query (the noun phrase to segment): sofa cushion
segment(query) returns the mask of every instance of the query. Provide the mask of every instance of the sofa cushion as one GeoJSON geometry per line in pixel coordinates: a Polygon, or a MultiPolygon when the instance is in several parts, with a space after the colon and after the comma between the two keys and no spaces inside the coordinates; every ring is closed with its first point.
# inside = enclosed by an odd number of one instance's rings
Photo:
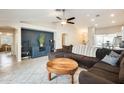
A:
{"type": "Polygon", "coordinates": [[[72,49],[72,53],[77,54],[79,54],[80,55],[85,53],[85,45],[74,45],[72,49]]]}
{"type": "Polygon", "coordinates": [[[78,63],[83,55],[80,55],[72,53],[65,53],[64,56],[66,58],[70,58],[76,60],[78,63]]]}
{"type": "Polygon", "coordinates": [[[90,57],[84,56],[80,59],[83,60],[79,63],[86,66],[89,68],[93,67],[92,66],[98,62],[100,62],[98,61],[100,60],[95,57],[90,57]]]}
{"type": "Polygon", "coordinates": [[[104,48],[100,49],[97,49],[96,53],[96,57],[99,59],[103,59],[105,56],[110,54],[111,50],[104,48]]]}
{"type": "Polygon", "coordinates": [[[62,47],[63,52],[67,52],[71,53],[72,51],[72,47],[74,46],[70,45],[69,46],[63,45],[63,49],[62,47]]]}
{"type": "Polygon", "coordinates": [[[119,58],[120,56],[121,55],[113,51],[111,51],[109,55],[110,56],[119,58]]]}
{"type": "Polygon", "coordinates": [[[65,52],[64,57],[73,59],[77,61],[80,67],[81,66],[85,66],[89,68],[93,66],[93,65],[99,61],[100,60],[95,57],[90,57],[82,55],[71,53],[66,53],[65,52]]]}
{"type": "Polygon", "coordinates": [[[120,66],[119,79],[120,82],[123,83],[124,83],[124,57],[121,61],[120,66]]]}
{"type": "Polygon", "coordinates": [[[103,59],[105,56],[110,54],[111,52],[112,51],[117,52],[115,53],[121,54],[122,50],[112,50],[108,49],[104,48],[100,48],[98,49],[97,49],[96,53],[96,57],[99,59],[103,59]]]}
{"type": "Polygon", "coordinates": [[[97,49],[96,47],[88,46],[87,44],[85,52],[85,56],[96,57],[96,53],[97,49]]]}
{"type": "Polygon", "coordinates": [[[56,58],[64,57],[64,52],[50,52],[48,55],[49,60],[56,58]]]}
{"type": "Polygon", "coordinates": [[[82,84],[113,84],[114,82],[108,80],[102,77],[100,77],[92,73],[85,71],[81,71],[81,73],[79,75],[79,83],[82,84]]]}
{"type": "Polygon", "coordinates": [[[118,74],[120,70],[120,68],[116,66],[112,66],[108,64],[101,61],[101,62],[96,63],[93,67],[101,69],[107,71],[118,74]]]}
{"type": "Polygon", "coordinates": [[[96,57],[96,53],[97,49],[98,48],[87,45],[74,45],[72,49],[72,53],[79,54],[79,55],[83,55],[92,57],[96,57]]]}
{"type": "Polygon", "coordinates": [[[120,83],[119,80],[118,74],[114,73],[101,69],[95,67],[91,67],[93,68],[89,69],[89,73],[90,71],[91,73],[103,78],[104,78],[111,81],[116,83],[120,83]]]}
{"type": "Polygon", "coordinates": [[[115,57],[108,55],[107,55],[100,61],[102,61],[109,64],[113,66],[116,66],[116,64],[118,61],[119,57],[115,57]]]}
{"type": "Polygon", "coordinates": [[[124,56],[124,51],[122,51],[120,55],[120,57],[117,63],[118,66],[120,66],[120,64],[124,56]]]}

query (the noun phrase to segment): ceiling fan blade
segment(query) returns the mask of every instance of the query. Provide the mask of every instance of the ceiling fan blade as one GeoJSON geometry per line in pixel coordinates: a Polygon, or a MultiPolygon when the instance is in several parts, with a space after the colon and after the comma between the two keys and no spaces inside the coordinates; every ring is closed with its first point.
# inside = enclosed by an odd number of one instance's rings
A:
{"type": "Polygon", "coordinates": [[[66,22],[70,24],[76,24],[73,22],[66,22]]]}
{"type": "Polygon", "coordinates": [[[75,17],[70,17],[72,18],[68,18],[67,21],[69,21],[75,19],[75,17]]]}
{"type": "Polygon", "coordinates": [[[60,17],[56,17],[57,19],[62,20],[60,17]]]}

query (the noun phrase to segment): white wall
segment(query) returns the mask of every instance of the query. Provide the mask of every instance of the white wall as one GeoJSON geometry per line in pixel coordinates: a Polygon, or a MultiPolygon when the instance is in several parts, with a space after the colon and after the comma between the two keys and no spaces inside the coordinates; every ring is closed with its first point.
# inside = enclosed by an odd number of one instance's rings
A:
{"type": "Polygon", "coordinates": [[[93,28],[95,27],[88,28],[88,42],[90,45],[94,45],[94,35],[97,34],[97,35],[102,34],[115,34],[116,32],[117,35],[121,35],[121,32],[122,28],[121,30],[122,26],[113,26],[111,27],[97,28],[93,28]]]}
{"type": "Polygon", "coordinates": [[[94,41],[95,29],[94,27],[90,27],[92,28],[88,28],[88,44],[92,46],[93,44],[94,46],[94,41]]]}
{"type": "Polygon", "coordinates": [[[101,28],[97,28],[96,27],[95,34],[109,34],[114,33],[121,32],[121,30],[122,26],[114,26],[110,27],[101,28]]]}
{"type": "Polygon", "coordinates": [[[66,31],[67,32],[66,35],[66,39],[65,44],[68,45],[72,44],[73,45],[81,43],[79,41],[79,35],[77,30],[75,29],[71,29],[66,31]]]}
{"type": "Polygon", "coordinates": [[[88,29],[89,28],[85,27],[81,29],[80,29],[76,32],[78,32],[77,39],[78,37],[78,43],[83,44],[83,43],[87,43],[88,41],[88,29]]]}
{"type": "Polygon", "coordinates": [[[15,33],[14,37],[15,35],[14,41],[15,39],[14,45],[15,43],[15,53],[14,53],[16,56],[18,61],[21,61],[21,27],[26,28],[34,29],[39,30],[54,32],[55,47],[56,48],[61,48],[62,46],[62,33],[66,33],[67,37],[66,36],[65,44],[68,45],[73,44],[73,45],[77,43],[78,43],[78,38],[77,34],[76,29],[75,29],[70,26],[61,27],[63,26],[57,26],[56,28],[46,27],[33,25],[21,23],[16,22],[18,23],[8,22],[2,22],[0,25],[1,26],[8,26],[12,27],[16,29],[15,33]]]}
{"type": "Polygon", "coordinates": [[[16,51],[17,60],[20,61],[21,61],[21,27],[17,27],[19,28],[16,28],[15,39],[15,45],[16,49],[17,53],[16,51]]]}
{"type": "MultiPolygon", "coordinates": [[[[56,28],[59,29],[59,35],[57,36],[62,36],[63,33],[66,34],[65,37],[65,45],[72,45],[70,44],[74,45],[80,42],[79,41],[78,34],[79,36],[77,29],[76,29],[70,25],[65,25],[67,26],[63,26],[56,28]]],[[[62,42],[62,38],[60,38],[61,43],[62,42]]]]}

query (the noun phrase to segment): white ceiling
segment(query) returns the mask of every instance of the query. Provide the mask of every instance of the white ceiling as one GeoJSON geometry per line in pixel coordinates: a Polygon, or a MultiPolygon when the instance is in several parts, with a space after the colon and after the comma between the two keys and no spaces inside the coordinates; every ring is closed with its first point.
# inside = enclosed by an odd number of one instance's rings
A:
{"type": "MultiPolygon", "coordinates": [[[[94,24],[98,24],[97,28],[98,27],[105,27],[117,25],[123,25],[124,23],[124,9],[118,9],[120,10],[115,9],[109,10],[111,9],[67,9],[65,12],[65,17],[67,18],[71,17],[75,17],[77,19],[73,20],[76,23],[73,25],[68,24],[67,26],[71,26],[76,28],[79,29],[83,28],[84,27],[90,27],[96,25],[94,24]],[[110,16],[110,14],[114,14],[116,16],[112,17],[110,16]],[[93,17],[95,20],[93,23],[91,20],[93,17]],[[116,23],[113,24],[112,21],[113,19],[116,23]],[[101,15],[99,16],[101,17],[96,17],[97,14],[101,15]]],[[[43,25],[56,26],[56,25],[52,23],[58,21],[56,18],[56,16],[62,16],[62,13],[60,12],[58,12],[53,9],[12,9],[0,9],[0,22],[6,21],[13,22],[24,22],[37,25],[43,25]]]]}

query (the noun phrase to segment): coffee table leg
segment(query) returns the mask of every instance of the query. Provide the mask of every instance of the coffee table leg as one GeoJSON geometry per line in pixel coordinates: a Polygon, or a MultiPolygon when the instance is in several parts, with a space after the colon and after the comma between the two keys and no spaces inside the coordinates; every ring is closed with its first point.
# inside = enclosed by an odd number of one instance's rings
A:
{"type": "Polygon", "coordinates": [[[49,82],[51,79],[51,73],[49,71],[48,76],[49,82]]]}
{"type": "Polygon", "coordinates": [[[74,75],[73,74],[71,75],[72,79],[72,84],[74,84],[74,75]]]}

